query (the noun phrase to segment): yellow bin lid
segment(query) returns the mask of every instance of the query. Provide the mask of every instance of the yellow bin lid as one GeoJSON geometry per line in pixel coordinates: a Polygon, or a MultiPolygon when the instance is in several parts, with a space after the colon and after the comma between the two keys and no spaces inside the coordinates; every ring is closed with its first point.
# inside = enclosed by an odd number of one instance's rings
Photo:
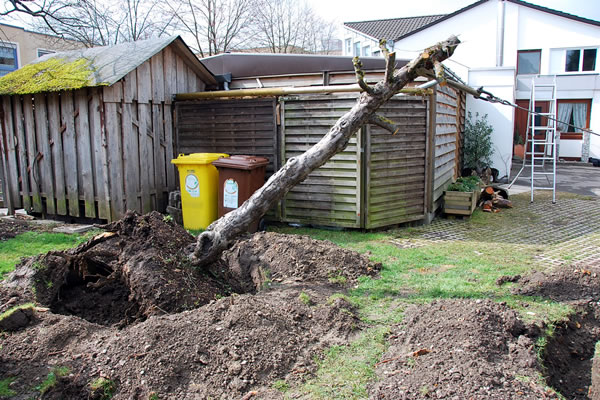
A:
{"type": "Polygon", "coordinates": [[[224,157],[229,157],[229,154],[219,153],[192,153],[188,155],[181,154],[175,159],[170,160],[172,164],[209,164],[218,159],[224,157]]]}

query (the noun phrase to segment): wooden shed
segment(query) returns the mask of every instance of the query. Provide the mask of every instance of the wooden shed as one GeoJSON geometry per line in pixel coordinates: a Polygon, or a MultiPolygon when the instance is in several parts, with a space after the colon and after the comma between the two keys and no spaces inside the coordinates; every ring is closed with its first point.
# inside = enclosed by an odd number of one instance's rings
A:
{"type": "Polygon", "coordinates": [[[175,152],[172,98],[175,93],[204,91],[207,85],[217,85],[215,78],[194,55],[179,36],[51,54],[43,57],[0,79],[0,127],[1,131],[0,152],[4,175],[4,202],[12,210],[19,208],[50,216],[83,217],[112,221],[121,217],[127,209],[145,212],[165,209],[169,191],[178,187],[176,171],[170,162],[175,152]]]}
{"type": "MultiPolygon", "coordinates": [[[[429,222],[440,208],[444,189],[459,173],[459,151],[464,121],[465,94],[448,87],[437,86],[429,96],[397,96],[384,105],[379,113],[393,120],[402,129],[394,136],[374,125],[367,125],[351,139],[347,148],[311,174],[306,180],[292,189],[270,214],[270,218],[285,222],[341,227],[372,229],[414,221],[429,222]]],[[[354,105],[359,93],[330,93],[326,94],[304,94],[255,98],[176,101],[178,152],[220,152],[257,155],[269,158],[268,175],[279,168],[291,157],[296,156],[318,142],[340,116],[354,105]]],[[[222,63],[203,61],[217,77],[232,68],[233,73],[228,82],[230,88],[301,86],[322,86],[356,83],[350,57],[308,56],[284,56],[282,69],[292,74],[277,74],[277,56],[224,55],[222,63]],[[327,63],[338,69],[329,71],[327,63]]],[[[366,81],[373,83],[382,78],[385,61],[369,59],[366,81]]]]}

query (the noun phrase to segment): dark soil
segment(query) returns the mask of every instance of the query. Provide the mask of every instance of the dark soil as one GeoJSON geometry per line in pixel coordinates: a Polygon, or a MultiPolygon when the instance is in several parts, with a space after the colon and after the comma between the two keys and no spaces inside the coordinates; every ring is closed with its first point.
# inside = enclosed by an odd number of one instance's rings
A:
{"type": "Polygon", "coordinates": [[[28,231],[33,229],[26,223],[15,222],[0,218],[0,241],[13,238],[17,235],[24,232],[28,231]]]}
{"type": "Polygon", "coordinates": [[[163,398],[240,398],[253,389],[267,399],[276,394],[269,386],[277,379],[300,380],[315,369],[313,358],[330,345],[347,343],[363,327],[353,307],[343,299],[329,300],[330,295],[355,282],[358,276],[376,273],[381,266],[370,263],[367,258],[329,243],[302,237],[263,233],[242,239],[205,273],[190,268],[183,250],[195,239],[177,226],[163,221],[162,214],[153,213],[143,216],[129,214],[122,220],[106,227],[107,231],[75,249],[53,253],[23,261],[0,289],[2,311],[33,300],[37,306],[19,329],[1,337],[0,378],[17,377],[11,387],[24,399],[36,395],[36,388],[55,366],[68,367],[69,371],[43,398],[93,398],[89,383],[102,376],[116,384],[115,399],[147,399],[153,391],[163,398]]]}
{"type": "Polygon", "coordinates": [[[391,345],[377,368],[377,374],[381,381],[374,385],[371,391],[371,398],[378,399],[534,399],[557,398],[536,381],[538,369],[534,347],[534,338],[540,332],[536,326],[526,326],[518,318],[515,312],[504,305],[490,301],[449,300],[435,302],[425,306],[412,306],[406,310],[404,322],[395,328],[390,337],[391,345]]]}
{"type": "Polygon", "coordinates": [[[544,356],[545,373],[549,385],[553,387],[569,399],[587,399],[591,382],[593,357],[596,342],[600,341],[600,304],[598,300],[600,296],[600,265],[578,265],[574,266],[562,266],[546,272],[536,272],[519,280],[521,285],[512,290],[516,294],[545,297],[556,301],[569,303],[579,311],[567,321],[556,325],[554,333],[548,342],[544,356]]]}

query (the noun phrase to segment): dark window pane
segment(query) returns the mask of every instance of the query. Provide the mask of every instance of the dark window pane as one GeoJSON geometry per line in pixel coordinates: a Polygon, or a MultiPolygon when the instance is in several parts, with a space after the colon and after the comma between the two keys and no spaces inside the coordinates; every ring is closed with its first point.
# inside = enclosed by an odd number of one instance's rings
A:
{"type": "Polygon", "coordinates": [[[595,69],[596,59],[597,53],[597,49],[585,49],[584,51],[583,62],[583,71],[594,71],[595,69]]]}
{"type": "Polygon", "coordinates": [[[528,51],[526,52],[518,52],[518,69],[517,74],[539,74],[540,70],[540,61],[541,51],[528,51]]]}
{"type": "Polygon", "coordinates": [[[566,59],[565,70],[566,72],[573,71],[579,71],[580,50],[567,50],[566,53],[566,59]]]}

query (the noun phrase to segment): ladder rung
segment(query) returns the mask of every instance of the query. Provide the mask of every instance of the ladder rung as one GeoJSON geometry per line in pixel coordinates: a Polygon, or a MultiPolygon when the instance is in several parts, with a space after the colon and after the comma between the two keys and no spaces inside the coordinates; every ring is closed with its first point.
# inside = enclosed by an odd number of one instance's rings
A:
{"type": "Polygon", "coordinates": [[[552,187],[538,187],[534,186],[533,189],[540,190],[554,190],[554,188],[552,187]]]}
{"type": "Polygon", "coordinates": [[[554,173],[552,172],[538,172],[534,170],[534,175],[554,175],[554,173]]]}

